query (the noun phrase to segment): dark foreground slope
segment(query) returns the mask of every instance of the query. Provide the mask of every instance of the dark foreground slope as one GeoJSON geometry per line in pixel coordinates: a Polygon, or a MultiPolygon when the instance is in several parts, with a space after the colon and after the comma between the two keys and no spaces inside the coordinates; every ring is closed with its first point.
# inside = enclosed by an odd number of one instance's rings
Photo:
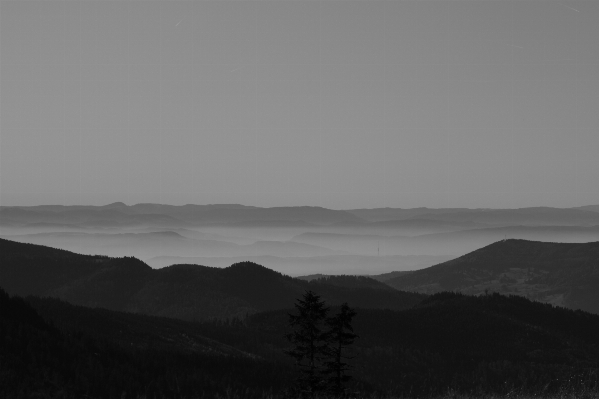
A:
{"type": "Polygon", "coordinates": [[[431,294],[442,291],[457,291],[469,294],[481,295],[486,290],[523,296],[565,307],[599,313],[599,242],[583,243],[554,243],[509,239],[494,243],[453,260],[389,280],[385,282],[397,289],[431,294]]]}
{"type": "Polygon", "coordinates": [[[425,296],[413,293],[400,292],[374,280],[363,277],[339,277],[333,280],[309,282],[286,276],[251,262],[241,262],[224,269],[194,265],[175,265],[157,270],[151,268],[138,259],[129,257],[121,258],[82,255],[37,245],[17,243],[0,239],[0,283],[10,294],[50,296],[60,298],[74,304],[191,320],[199,320],[216,318],[243,317],[261,311],[288,308],[292,307],[295,299],[307,290],[316,287],[326,301],[333,305],[348,301],[363,308],[385,308],[397,310],[408,308],[421,301],[425,296]]]}
{"type": "MultiPolygon", "coordinates": [[[[359,309],[353,323],[354,330],[359,336],[354,346],[353,372],[366,384],[370,384],[388,395],[413,397],[443,394],[449,390],[472,393],[498,393],[519,392],[537,394],[546,394],[560,390],[592,389],[599,394],[599,316],[580,311],[569,310],[515,296],[508,297],[498,294],[476,297],[453,293],[439,293],[430,297],[412,309],[400,311],[359,309]]],[[[277,311],[257,314],[249,318],[249,326],[263,331],[266,340],[271,340],[281,348],[287,343],[278,334],[286,328],[287,318],[285,312],[277,311]]]]}
{"type": "Polygon", "coordinates": [[[80,308],[50,299],[33,299],[34,305],[42,310],[43,318],[24,300],[18,297],[11,298],[0,288],[0,398],[11,398],[195,398],[240,395],[246,398],[261,398],[266,387],[278,392],[291,382],[291,369],[287,364],[255,357],[201,336],[195,324],[94,309],[80,308]],[[149,329],[138,329],[145,324],[153,324],[149,329]],[[48,315],[61,316],[48,319],[48,315]],[[76,313],[78,318],[70,319],[76,313]]]}
{"type": "MultiPolygon", "coordinates": [[[[290,347],[283,335],[289,331],[287,309],[255,314],[244,320],[191,322],[75,306],[56,299],[27,298],[27,302],[16,298],[10,299],[0,291],[0,345],[3,362],[0,368],[0,396],[5,397],[9,389],[23,397],[31,397],[33,392],[63,392],[75,397],[120,397],[124,391],[127,397],[153,397],[211,397],[230,389],[240,397],[263,397],[262,392],[282,393],[297,376],[292,361],[282,351],[290,347]]],[[[582,391],[599,393],[598,377],[599,367],[599,316],[555,307],[514,296],[508,297],[497,294],[475,297],[452,293],[441,293],[432,296],[413,308],[401,311],[358,309],[352,325],[359,336],[351,350],[354,380],[350,387],[368,397],[376,391],[383,397],[420,397],[455,392],[483,394],[518,392],[547,396],[558,391],[573,393],[582,391]]]]}

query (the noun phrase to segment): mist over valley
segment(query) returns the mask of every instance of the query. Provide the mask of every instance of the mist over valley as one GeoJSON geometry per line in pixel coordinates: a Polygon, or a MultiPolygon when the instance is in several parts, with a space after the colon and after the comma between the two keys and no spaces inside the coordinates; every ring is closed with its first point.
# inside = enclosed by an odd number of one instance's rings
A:
{"type": "Polygon", "coordinates": [[[187,205],[135,204],[114,203],[104,206],[62,206],[0,207],[0,237],[16,241],[50,246],[84,254],[115,256],[134,256],[154,267],[163,267],[175,263],[196,263],[208,266],[224,267],[247,259],[290,275],[303,275],[315,273],[372,275],[395,271],[420,269],[455,258],[497,241],[507,238],[549,242],[586,242],[599,241],[599,213],[595,207],[570,208],[474,209],[455,208],[441,209],[418,208],[410,209],[379,208],[375,209],[332,210],[319,207],[284,207],[266,208],[238,205],[187,205]]]}

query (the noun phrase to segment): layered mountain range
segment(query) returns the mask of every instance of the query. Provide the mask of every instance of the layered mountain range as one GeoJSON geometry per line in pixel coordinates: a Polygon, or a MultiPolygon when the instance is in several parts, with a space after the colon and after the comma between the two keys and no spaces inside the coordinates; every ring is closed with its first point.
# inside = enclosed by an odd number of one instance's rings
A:
{"type": "Polygon", "coordinates": [[[155,270],[135,257],[114,258],[96,255],[83,255],[63,250],[0,239],[0,285],[11,294],[53,296],[75,304],[192,320],[200,320],[213,318],[242,317],[258,312],[289,307],[304,291],[317,288],[333,306],[350,300],[358,307],[404,309],[415,304],[427,295],[445,291],[452,291],[479,296],[495,292],[523,297],[560,306],[599,314],[599,242],[581,243],[552,243],[512,239],[501,240],[457,258],[415,271],[386,273],[372,276],[328,275],[319,274],[293,278],[247,260],[220,267],[211,267],[198,264],[176,264],[155,270]]]}
{"type": "Polygon", "coordinates": [[[573,309],[580,309],[599,314],[599,242],[581,243],[551,243],[509,239],[497,242],[450,261],[389,279],[384,282],[398,289],[429,294],[445,291],[456,291],[472,295],[480,295],[490,292],[499,292],[509,295],[516,295],[573,309]]]}
{"type": "Polygon", "coordinates": [[[0,237],[14,241],[51,246],[89,255],[135,256],[156,269],[178,263],[197,263],[221,268],[247,259],[288,275],[325,274],[374,274],[422,269],[460,256],[505,238],[550,242],[599,242],[599,206],[595,205],[573,208],[534,207],[517,209],[417,208],[410,209],[390,208],[335,210],[318,207],[282,207],[264,208],[234,204],[196,205],[127,204],[119,202],[103,206],[79,206],[46,205],[25,207],[0,207],[0,237]]]}
{"type": "Polygon", "coordinates": [[[357,312],[352,324],[358,337],[351,349],[352,390],[394,396],[445,394],[449,386],[452,391],[500,394],[566,392],[573,397],[588,395],[599,383],[597,334],[599,330],[599,243],[554,243],[513,239],[501,240],[454,259],[415,271],[386,273],[370,277],[321,274],[292,278],[247,260],[220,268],[191,264],[175,264],[155,270],[137,258],[78,254],[61,249],[0,239],[0,345],[3,349],[4,384],[0,384],[0,395],[13,396],[17,392],[31,396],[49,392],[102,397],[119,394],[167,396],[232,395],[260,398],[264,392],[282,392],[295,378],[293,362],[284,355],[290,344],[284,337],[290,330],[289,315],[295,303],[308,290],[314,291],[335,312],[341,303],[348,302],[357,312]]]}
{"type": "Polygon", "coordinates": [[[308,290],[317,289],[330,304],[337,305],[349,301],[358,307],[404,309],[412,306],[424,298],[423,294],[402,292],[371,278],[360,276],[338,276],[310,282],[289,277],[251,262],[241,262],[222,268],[183,264],[175,265],[156,270],[134,257],[113,258],[104,256],[82,255],[63,250],[30,244],[26,244],[0,239],[0,286],[10,294],[48,296],[63,299],[73,304],[190,320],[203,320],[217,318],[245,317],[256,312],[293,307],[294,300],[308,290]]]}

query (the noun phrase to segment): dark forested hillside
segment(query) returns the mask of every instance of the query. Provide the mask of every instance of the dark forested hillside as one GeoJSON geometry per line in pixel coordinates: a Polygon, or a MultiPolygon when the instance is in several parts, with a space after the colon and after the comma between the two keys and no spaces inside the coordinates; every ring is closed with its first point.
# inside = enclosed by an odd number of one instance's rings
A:
{"type": "Polygon", "coordinates": [[[70,282],[95,273],[103,269],[105,264],[111,260],[107,257],[82,255],[63,250],[38,245],[18,243],[13,241],[0,239],[0,280],[2,287],[12,294],[24,295],[31,294],[41,294],[60,287],[70,282]]]}
{"type": "Polygon", "coordinates": [[[261,311],[293,307],[294,300],[311,287],[316,285],[326,301],[333,305],[351,301],[356,306],[399,310],[409,308],[426,297],[421,294],[400,292],[369,278],[340,277],[334,279],[309,282],[289,277],[251,262],[241,262],[226,268],[218,268],[195,265],[175,265],[157,270],[152,269],[140,260],[131,257],[119,258],[80,255],[65,251],[29,244],[23,244],[0,239],[0,282],[9,294],[50,296],[60,298],[74,304],[191,320],[201,320],[217,318],[243,317],[261,311]]]}
{"type": "MultiPolygon", "coordinates": [[[[283,353],[290,345],[283,335],[289,332],[289,309],[257,313],[243,320],[235,319],[192,322],[75,306],[56,299],[29,297],[25,299],[11,298],[0,290],[0,397],[31,397],[34,393],[66,394],[75,397],[120,397],[125,391],[126,397],[198,397],[235,392],[241,397],[263,397],[262,392],[283,393],[297,375],[292,360],[283,353]]],[[[517,392],[549,395],[561,390],[576,394],[577,390],[595,393],[599,388],[599,316],[531,301],[521,297],[494,294],[475,297],[452,293],[438,293],[410,309],[399,311],[357,308],[352,328],[359,337],[347,354],[352,356],[350,375],[356,377],[350,388],[368,396],[377,392],[384,397],[418,397],[443,394],[448,391],[483,394],[517,392]]]]}
{"type": "Polygon", "coordinates": [[[83,308],[77,309],[70,305],[52,300],[34,300],[36,306],[42,309],[45,316],[56,316],[56,327],[52,318],[46,321],[25,301],[18,297],[11,298],[0,289],[0,398],[58,397],[63,398],[115,398],[120,397],[143,398],[191,398],[239,395],[249,398],[262,398],[265,391],[282,391],[291,381],[291,368],[285,363],[257,358],[229,348],[226,352],[221,351],[228,346],[200,337],[193,326],[156,319],[150,321],[158,325],[145,330],[150,323],[132,315],[83,308]],[[169,342],[169,338],[179,336],[178,342],[169,342]],[[83,319],[70,319],[74,312],[83,319]],[[198,339],[202,344],[192,345],[198,339]]]}
{"type": "MultiPolygon", "coordinates": [[[[354,321],[354,330],[358,335],[353,359],[354,373],[360,376],[363,383],[370,384],[385,392],[403,397],[445,393],[448,389],[472,393],[507,393],[513,391],[533,393],[580,389],[584,386],[599,390],[599,316],[580,311],[575,311],[536,302],[520,297],[495,294],[478,297],[446,292],[433,295],[412,309],[400,311],[369,309],[358,309],[354,321]]],[[[249,326],[264,331],[264,335],[282,347],[286,344],[277,334],[286,327],[287,317],[286,312],[276,311],[257,314],[249,318],[249,326]]]]}
{"type": "Polygon", "coordinates": [[[599,362],[599,316],[554,307],[518,297],[507,297],[497,294],[479,297],[473,297],[450,293],[441,293],[431,297],[413,309],[401,312],[364,311],[355,318],[355,330],[361,332],[364,359],[359,363],[372,365],[373,378],[386,378],[387,389],[404,391],[411,389],[424,391],[433,387],[440,391],[445,387],[454,387],[460,390],[508,392],[512,389],[539,392],[545,389],[556,389],[574,376],[580,376],[576,380],[587,379],[596,388],[599,362]],[[375,356],[367,350],[379,346],[383,350],[375,356]],[[404,378],[398,380],[397,373],[400,369],[404,378]]]}
{"type": "Polygon", "coordinates": [[[391,279],[385,282],[397,289],[430,294],[448,290],[477,295],[483,294],[485,290],[523,296],[533,299],[574,309],[580,309],[599,314],[599,242],[583,243],[555,243],[508,239],[490,245],[453,260],[391,279]]]}
{"type": "Polygon", "coordinates": [[[134,346],[141,349],[150,347],[156,349],[161,349],[183,353],[198,353],[255,358],[256,356],[209,338],[202,334],[202,330],[197,323],[170,318],[128,313],[73,305],[59,299],[28,296],[26,300],[46,322],[50,323],[61,331],[76,331],[81,332],[95,339],[108,340],[125,347],[134,346]]]}
{"type": "MultiPolygon", "coordinates": [[[[241,397],[262,397],[264,392],[282,393],[295,377],[294,364],[284,351],[290,347],[284,335],[290,332],[289,315],[296,300],[308,290],[318,293],[334,314],[344,301],[357,311],[352,324],[358,338],[349,350],[351,373],[356,377],[350,389],[364,393],[415,397],[442,394],[450,390],[467,393],[549,392],[586,390],[594,392],[599,389],[599,315],[529,300],[521,296],[507,296],[483,291],[479,297],[447,292],[427,295],[398,291],[372,278],[353,276],[330,276],[308,281],[291,278],[251,262],[240,262],[223,269],[192,265],[173,265],[156,271],[137,259],[79,255],[61,250],[0,240],[0,284],[6,284],[7,292],[51,297],[10,298],[4,291],[0,292],[0,397],[30,397],[40,393],[76,397],[153,397],[206,397],[235,392],[241,397]]],[[[576,278],[592,287],[596,264],[597,244],[550,244],[507,239],[461,258],[423,271],[399,275],[399,280],[444,275],[443,285],[480,277],[499,275],[506,285],[512,284],[510,270],[526,274],[526,280],[518,284],[567,286],[576,278]]],[[[565,298],[573,298],[575,292],[571,289],[565,298]]],[[[583,288],[578,295],[590,295],[583,288]]]]}

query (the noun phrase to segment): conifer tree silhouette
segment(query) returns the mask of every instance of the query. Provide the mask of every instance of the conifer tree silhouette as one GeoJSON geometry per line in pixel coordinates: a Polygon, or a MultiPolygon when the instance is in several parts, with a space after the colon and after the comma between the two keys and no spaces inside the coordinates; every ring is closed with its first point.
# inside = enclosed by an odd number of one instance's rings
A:
{"type": "Polygon", "coordinates": [[[326,339],[329,344],[327,348],[327,359],[324,372],[327,376],[327,380],[328,392],[332,394],[336,397],[345,397],[346,391],[343,384],[351,379],[351,376],[346,375],[346,371],[350,369],[350,365],[346,361],[352,358],[345,353],[348,347],[353,344],[354,339],[358,337],[353,331],[351,324],[352,319],[356,314],[355,310],[351,309],[347,303],[343,303],[339,313],[332,317],[326,319],[327,331],[327,335],[326,339]]]}
{"type": "Polygon", "coordinates": [[[295,359],[300,371],[300,377],[298,381],[298,387],[301,393],[313,398],[315,394],[326,390],[326,380],[323,376],[325,357],[329,354],[328,341],[329,334],[324,329],[324,324],[329,309],[317,294],[311,291],[307,291],[302,298],[297,300],[295,307],[298,313],[297,315],[289,314],[289,324],[294,329],[292,333],[286,335],[287,339],[294,345],[286,353],[295,359]]]}

